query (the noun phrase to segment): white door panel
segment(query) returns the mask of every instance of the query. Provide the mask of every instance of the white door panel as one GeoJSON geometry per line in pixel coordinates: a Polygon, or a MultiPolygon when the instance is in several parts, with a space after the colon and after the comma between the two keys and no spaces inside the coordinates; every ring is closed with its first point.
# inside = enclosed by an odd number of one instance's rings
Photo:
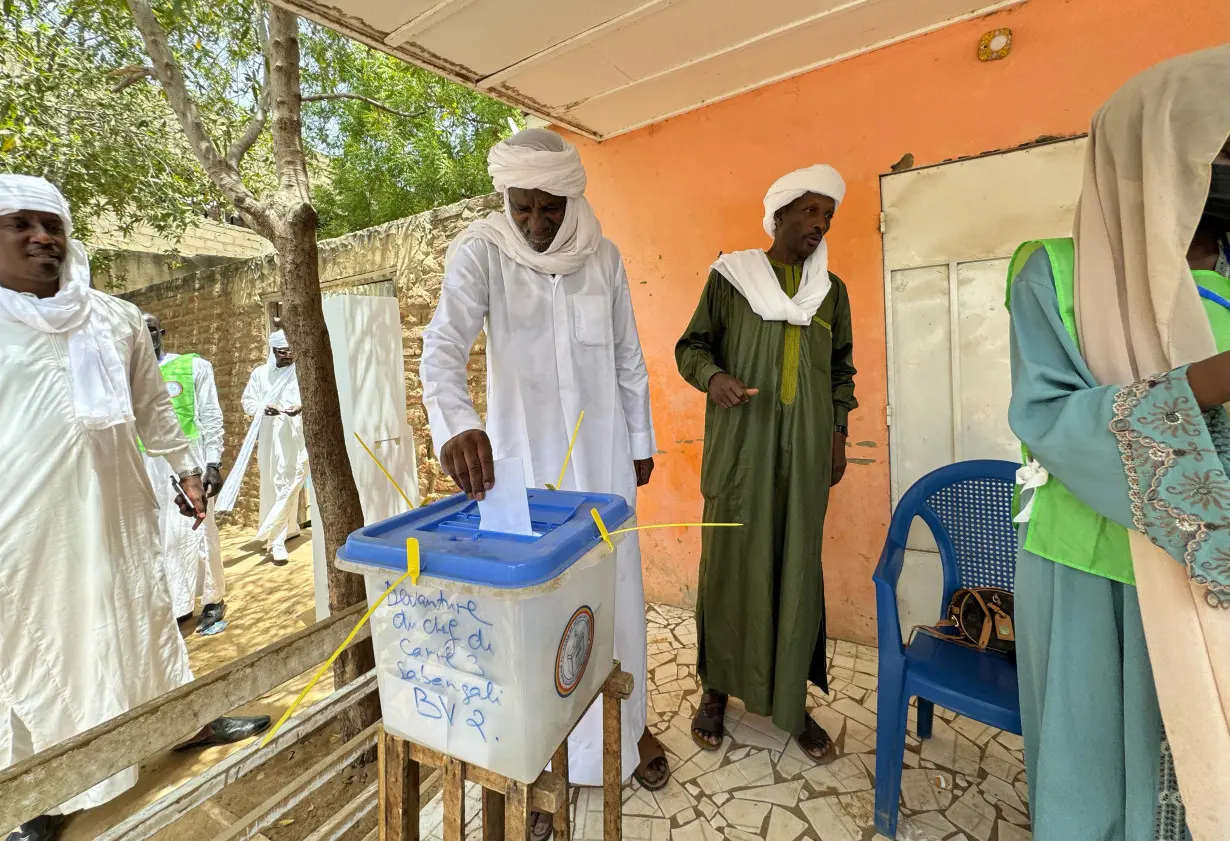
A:
{"type": "MultiPolygon", "coordinates": [[[[1018,460],[1020,449],[1007,423],[1010,382],[1008,315],[1004,306],[1007,265],[1017,245],[1029,239],[1069,236],[1084,164],[1085,138],[1078,139],[888,175],[881,178],[889,370],[890,460],[894,506],[915,481],[932,470],[957,461],[984,458],[1018,460]]],[[[942,586],[935,544],[927,528],[917,521],[911,531],[898,597],[903,630],[936,620],[942,586]]]]}

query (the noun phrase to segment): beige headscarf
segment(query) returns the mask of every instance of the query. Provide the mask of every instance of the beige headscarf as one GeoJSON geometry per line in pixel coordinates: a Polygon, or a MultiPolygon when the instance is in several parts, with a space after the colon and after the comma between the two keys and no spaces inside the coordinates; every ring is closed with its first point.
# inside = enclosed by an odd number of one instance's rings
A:
{"type": "MultiPolygon", "coordinates": [[[[1230,133],[1230,45],[1170,60],[1132,79],[1105,104],[1093,120],[1076,223],[1076,312],[1083,357],[1100,385],[1125,385],[1217,354],[1215,341],[1185,257],[1204,206],[1211,178],[1211,165],[1230,133]]],[[[1138,532],[1131,532],[1131,546],[1139,600],[1160,706],[1192,832],[1196,841],[1230,840],[1230,809],[1225,805],[1230,778],[1230,611],[1214,609],[1188,577],[1185,566],[1138,532]]]]}

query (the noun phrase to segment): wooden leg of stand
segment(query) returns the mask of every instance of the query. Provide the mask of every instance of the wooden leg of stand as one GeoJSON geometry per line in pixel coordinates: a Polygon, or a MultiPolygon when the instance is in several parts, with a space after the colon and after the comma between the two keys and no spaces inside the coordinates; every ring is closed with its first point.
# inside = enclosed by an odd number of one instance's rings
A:
{"type": "Polygon", "coordinates": [[[444,810],[443,841],[465,841],[465,795],[463,762],[455,758],[447,757],[445,761],[443,790],[444,810]]]}
{"type": "Polygon", "coordinates": [[[483,841],[505,841],[505,797],[503,793],[484,788],[482,793],[483,813],[483,841]]]}
{"type": "Polygon", "coordinates": [[[410,747],[407,742],[383,732],[378,746],[379,804],[379,841],[419,841],[420,789],[420,764],[410,758],[410,747]]]}
{"type": "Polygon", "coordinates": [[[572,834],[571,825],[571,798],[567,782],[569,778],[569,756],[567,738],[553,756],[551,768],[552,772],[559,775],[565,782],[565,798],[553,817],[554,841],[571,841],[572,834]]]}
{"type": "Polygon", "coordinates": [[[621,714],[622,700],[616,693],[605,689],[602,700],[603,710],[603,719],[604,837],[605,841],[622,841],[622,775],[621,714]]]}
{"type": "Polygon", "coordinates": [[[505,801],[505,829],[506,841],[525,841],[529,837],[530,819],[530,810],[529,787],[522,783],[510,781],[505,801]]]}

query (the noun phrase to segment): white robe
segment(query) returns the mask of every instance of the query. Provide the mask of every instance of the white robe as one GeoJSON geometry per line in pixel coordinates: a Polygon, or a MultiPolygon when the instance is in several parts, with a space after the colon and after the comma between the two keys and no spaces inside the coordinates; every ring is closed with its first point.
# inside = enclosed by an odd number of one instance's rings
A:
{"type": "MultiPolygon", "coordinates": [[[[176,493],[170,481],[174,474],[166,460],[145,455],[144,463],[160,507],[160,526],[163,568],[167,577],[175,616],[186,616],[194,611],[199,596],[204,604],[221,603],[225,594],[223,560],[213,504],[209,505],[205,522],[200,528],[192,530],[193,520],[181,515],[174,503],[176,493]]],[[[194,405],[199,437],[190,441],[190,451],[196,466],[203,470],[209,464],[221,463],[224,444],[224,426],[212,365],[198,356],[193,361],[194,405]]],[[[168,352],[160,361],[163,366],[180,355],[168,352]]]]}
{"type": "MultiPolygon", "coordinates": [[[[654,456],[655,442],[650,410],[648,376],[636,328],[625,270],[618,249],[606,239],[578,271],[565,276],[541,274],[508,258],[487,240],[475,239],[459,248],[447,269],[438,307],[423,335],[421,374],[424,398],[436,451],[457,433],[485,428],[470,399],[465,371],[471,347],[487,321],[488,431],[495,458],[522,457],[528,487],[557,482],[578,415],[586,412],[562,487],[620,495],[635,507],[636,481],[632,461],[654,456]]],[[[639,764],[638,744],[647,720],[645,604],[638,543],[633,532],[618,552],[614,654],[635,681],[634,693],[623,705],[622,761],[626,779],[639,764]]],[[[602,780],[602,722],[599,702],[579,725],[570,741],[570,773],[573,784],[598,786],[602,780]]]]}
{"type": "MultiPolygon", "coordinates": [[[[76,419],[69,379],[66,335],[44,333],[0,316],[0,469],[4,491],[0,496],[0,719],[0,767],[19,762],[192,680],[186,648],[175,623],[167,585],[160,569],[157,505],[136,443],[138,433],[151,452],[166,457],[179,472],[195,466],[170,403],[140,311],[133,305],[91,289],[92,318],[106,319],[127,368],[135,421],[90,432],[76,419]]],[[[136,784],[137,770],[131,767],[61,806],[64,813],[100,805],[136,784]]]]}
{"type": "MultiPolygon", "coordinates": [[[[306,474],[307,454],[300,415],[291,417],[284,414],[270,417],[263,415],[266,405],[263,400],[270,390],[270,363],[254,370],[241,398],[244,411],[250,417],[259,416],[261,424],[258,447],[258,460],[260,475],[260,521],[264,528],[270,514],[276,509],[285,513],[283,525],[271,533],[266,543],[283,546],[287,540],[300,534],[299,501],[306,474]]],[[[301,396],[296,379],[283,389],[275,407],[283,410],[301,406],[301,396]]]]}

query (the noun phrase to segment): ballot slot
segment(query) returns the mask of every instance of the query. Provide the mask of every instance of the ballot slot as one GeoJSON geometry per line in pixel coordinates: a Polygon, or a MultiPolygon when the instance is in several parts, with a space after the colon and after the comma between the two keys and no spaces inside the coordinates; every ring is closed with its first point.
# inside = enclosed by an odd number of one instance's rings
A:
{"type": "Polygon", "coordinates": [[[423,575],[441,575],[455,581],[479,582],[492,586],[516,587],[548,581],[600,536],[589,509],[596,509],[606,524],[624,521],[630,512],[625,501],[617,496],[533,488],[527,489],[532,534],[524,535],[481,530],[478,504],[461,493],[421,508],[395,516],[352,533],[342,553],[349,559],[390,570],[406,569],[405,540],[411,537],[419,541],[423,575]]]}

